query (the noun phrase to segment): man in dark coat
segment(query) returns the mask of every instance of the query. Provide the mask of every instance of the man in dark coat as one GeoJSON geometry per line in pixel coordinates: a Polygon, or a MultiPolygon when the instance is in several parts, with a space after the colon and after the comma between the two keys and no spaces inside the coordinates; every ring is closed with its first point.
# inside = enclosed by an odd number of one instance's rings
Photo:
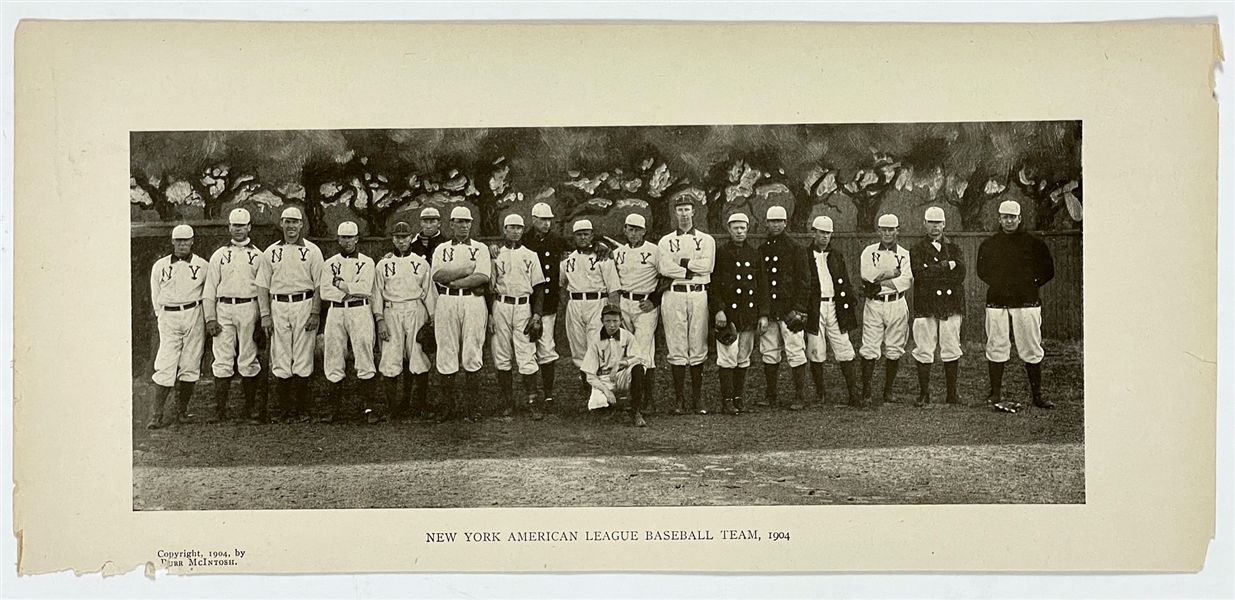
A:
{"type": "Polygon", "coordinates": [[[789,407],[793,411],[803,408],[805,401],[806,357],[804,331],[799,325],[805,322],[806,308],[806,281],[809,272],[805,248],[790,238],[785,232],[787,224],[787,211],[782,206],[772,206],[767,210],[766,221],[769,236],[760,248],[769,285],[769,325],[761,331],[759,345],[764,365],[766,384],[764,401],[760,405],[779,405],[777,385],[779,367],[783,355],[793,370],[795,399],[789,407]]]}
{"type": "Polygon", "coordinates": [[[845,379],[847,402],[852,406],[860,405],[861,396],[858,392],[854,359],[856,355],[848,333],[858,326],[856,314],[856,300],[843,254],[830,244],[834,226],[831,217],[819,216],[812,223],[815,238],[809,250],[810,259],[806,337],[807,354],[818,401],[824,401],[823,366],[829,344],[845,379]]]}
{"type": "Polygon", "coordinates": [[[747,241],[749,219],[744,213],[735,213],[728,218],[729,242],[718,248],[712,279],[715,283],[709,297],[715,325],[719,331],[732,324],[737,332],[737,338],[728,344],[717,340],[717,359],[722,397],[722,412],[735,415],[746,410],[742,399],[746,370],[749,366],[757,330],[768,327],[768,287],[763,266],[762,254],[747,241]]]}
{"type": "Polygon", "coordinates": [[[1005,364],[1010,358],[1009,324],[1016,343],[1016,348],[1026,367],[1033,405],[1043,408],[1052,408],[1054,403],[1042,397],[1041,362],[1044,356],[1041,344],[1041,303],[1038,289],[1055,277],[1053,261],[1046,243],[1039,238],[1021,230],[1020,205],[1014,201],[1005,201],[1000,206],[1000,231],[980,244],[976,269],[978,277],[989,286],[986,301],[986,351],[991,387],[987,399],[996,409],[1006,412],[1017,412],[1022,406],[1017,402],[1004,402],[1000,391],[1005,364]]]}
{"type": "Polygon", "coordinates": [[[536,343],[536,358],[541,376],[543,402],[550,407],[553,400],[556,361],[559,357],[555,345],[555,326],[560,300],[559,266],[562,259],[574,249],[574,243],[552,231],[554,214],[549,204],[543,202],[535,204],[531,212],[532,229],[522,238],[523,245],[537,253],[545,280],[542,302],[542,332],[536,343]]]}
{"type": "Polygon", "coordinates": [[[929,389],[931,368],[937,346],[946,378],[946,403],[959,404],[957,393],[958,360],[961,356],[960,333],[965,304],[964,288],[965,268],[961,249],[944,235],[945,215],[941,208],[931,207],[926,210],[924,217],[928,237],[914,245],[910,251],[914,274],[914,316],[912,331],[915,347],[911,354],[916,363],[919,385],[919,395],[915,405],[924,406],[930,402],[929,389]]]}

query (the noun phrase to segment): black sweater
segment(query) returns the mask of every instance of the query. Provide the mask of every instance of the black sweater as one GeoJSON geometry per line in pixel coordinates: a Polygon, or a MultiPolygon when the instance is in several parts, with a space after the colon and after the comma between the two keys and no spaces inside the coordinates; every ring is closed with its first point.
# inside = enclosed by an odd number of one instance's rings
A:
{"type": "Polygon", "coordinates": [[[988,307],[999,308],[1022,308],[1040,305],[1038,289],[1054,278],[1054,264],[1047,245],[1039,238],[1019,229],[1012,233],[999,232],[981,243],[979,248],[976,269],[978,277],[989,286],[986,301],[988,307]]]}

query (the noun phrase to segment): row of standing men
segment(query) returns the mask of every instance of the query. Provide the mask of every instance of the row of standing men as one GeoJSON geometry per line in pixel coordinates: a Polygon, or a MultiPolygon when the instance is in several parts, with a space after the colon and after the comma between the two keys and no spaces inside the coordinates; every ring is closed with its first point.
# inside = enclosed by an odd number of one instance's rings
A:
{"type": "MultiPolygon", "coordinates": [[[[302,238],[303,215],[294,207],[281,214],[282,239],[261,251],[249,240],[250,216],[243,208],[229,214],[230,240],[206,261],[191,252],[193,232],[186,224],[172,229],[173,253],[157,261],[151,271],[151,297],[160,331],[150,428],[182,421],[199,372],[206,334],[213,338],[216,420],[226,419],[231,380],[239,373],[244,397],[243,415],[264,422],[265,406],[257,406],[259,334],[270,340],[275,399],[286,420],[308,421],[315,336],[325,307],[323,363],[330,390],[324,422],[339,415],[346,350],[351,346],[367,419],[427,411],[428,370],[436,366],[444,399],[438,418],[476,417],[477,377],[488,331],[500,390],[509,414],[526,404],[535,420],[553,400],[557,354],[553,332],[561,303],[572,360],[593,392],[592,409],[609,404],[596,397],[628,397],[634,424],[642,426],[644,405],[655,387],[655,331],[661,319],[674,389],[674,413],[709,411],[701,391],[709,328],[714,328],[723,412],[742,413],[745,379],[757,337],[767,383],[760,404],[780,404],[776,381],[783,359],[793,371],[794,397],[787,407],[800,410],[812,400],[805,391],[808,365],[817,401],[825,396],[823,365],[829,345],[844,377],[847,402],[868,407],[888,400],[911,327],[905,294],[914,287],[915,313],[912,322],[921,405],[929,402],[930,369],[938,349],[946,377],[947,403],[959,403],[956,381],[965,270],[962,253],[944,234],[944,211],[932,206],[924,215],[928,238],[909,250],[897,244],[898,218],[889,214],[878,218],[879,240],[859,255],[861,288],[854,289],[843,254],[831,244],[833,220],[820,216],[812,222],[813,242],[806,249],[785,235],[786,209],[775,205],[766,212],[767,240],[757,248],[747,241],[749,217],[737,212],[726,220],[729,242],[718,248],[714,239],[694,226],[695,206],[703,201],[702,191],[691,189],[671,197],[677,228],[654,243],[647,241],[644,217],[632,213],[623,226],[626,242],[613,249],[597,239],[587,219],[572,223],[572,240],[552,234],[553,212],[548,203],[534,205],[530,232],[517,214],[505,218],[502,243],[487,246],[471,238],[472,217],[465,206],[452,209],[449,237],[442,233],[436,208],[422,210],[420,234],[401,221],[392,228],[394,250],[377,261],[359,252],[357,225],[346,221],[337,230],[341,252],[325,260],[315,244],[302,238]],[[861,349],[856,354],[847,334],[857,327],[858,293],[864,296],[861,349]],[[873,397],[870,382],[878,359],[885,360],[883,395],[873,397]],[[612,331],[602,325],[605,311],[620,316],[620,328],[612,331]],[[513,371],[522,375],[524,396],[513,394],[513,371]],[[163,409],[174,388],[178,403],[169,417],[163,409]],[[380,339],[381,363],[374,365],[375,340],[380,339]],[[860,391],[854,355],[862,358],[860,391]]],[[[1023,406],[1001,398],[1002,368],[1010,357],[1010,329],[1028,373],[1033,404],[1050,407],[1041,392],[1040,287],[1053,277],[1053,264],[1044,242],[1020,229],[1019,205],[1010,201],[1000,205],[1001,229],[978,250],[977,274],[988,286],[986,315],[989,404],[1012,413],[1023,406]]]]}

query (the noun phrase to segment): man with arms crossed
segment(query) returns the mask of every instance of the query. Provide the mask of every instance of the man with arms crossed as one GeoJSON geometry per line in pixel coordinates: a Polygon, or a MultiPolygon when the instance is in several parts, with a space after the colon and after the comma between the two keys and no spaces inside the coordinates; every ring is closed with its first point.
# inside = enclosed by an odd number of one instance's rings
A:
{"type": "Polygon", "coordinates": [[[675,397],[674,414],[684,414],[686,369],[690,368],[692,389],[691,410],[699,414],[707,414],[702,402],[702,380],[703,364],[708,354],[707,339],[709,326],[707,289],[715,263],[715,241],[711,236],[696,229],[694,223],[695,205],[703,203],[705,196],[698,188],[686,188],[675,193],[669,198],[675,213],[676,229],[662,237],[659,243],[660,254],[659,271],[662,276],[672,279],[672,285],[662,296],[661,309],[669,363],[673,374],[675,397]]]}
{"type": "Polygon", "coordinates": [[[474,409],[478,394],[478,378],[481,367],[487,317],[484,295],[492,275],[492,260],[487,246],[471,238],[472,216],[468,207],[458,206],[451,210],[452,240],[438,246],[431,262],[431,275],[439,294],[434,317],[435,335],[437,343],[436,366],[441,378],[443,397],[448,409],[440,418],[446,420],[460,417],[477,419],[481,416],[474,409]],[[462,403],[456,395],[456,376],[461,367],[467,374],[462,403]]]}
{"type": "MultiPolygon", "coordinates": [[[[563,282],[562,302],[567,302],[565,315],[567,336],[575,366],[581,368],[587,351],[588,343],[601,330],[601,310],[606,303],[617,306],[619,286],[618,276],[613,260],[604,258],[598,252],[590,220],[578,220],[573,225],[576,249],[562,260],[559,268],[563,282]]],[[[581,372],[581,379],[586,383],[586,375],[581,372]]]]}
{"type": "Polygon", "coordinates": [[[260,260],[256,282],[262,328],[271,342],[271,370],[275,376],[275,395],[285,420],[306,422],[310,419],[308,382],[314,367],[314,344],[320,321],[320,300],[315,291],[322,272],[323,258],[320,249],[313,243],[302,238],[303,216],[299,208],[289,207],[282,212],[280,222],[283,238],[268,247],[260,260]]]}
{"type": "Polygon", "coordinates": [[[160,341],[154,364],[153,381],[156,385],[151,415],[146,428],[155,429],[169,424],[163,417],[164,406],[174,387],[177,395],[175,413],[169,423],[179,425],[187,420],[187,407],[196,383],[199,379],[205,331],[201,304],[208,266],[206,261],[192,252],[194,233],[190,225],[182,224],[173,228],[171,236],[174,253],[157,260],[152,267],[150,278],[151,302],[157,321],[160,341]]]}
{"type": "Polygon", "coordinates": [[[658,307],[661,295],[658,289],[659,275],[658,267],[660,250],[657,245],[645,240],[646,220],[641,214],[631,213],[625,219],[624,231],[627,243],[618,246],[614,253],[614,260],[618,275],[621,292],[620,306],[623,328],[635,335],[631,353],[640,358],[644,367],[642,392],[644,409],[652,406],[655,372],[655,332],[659,318],[658,307]]]}
{"type": "Polygon", "coordinates": [[[1005,363],[1010,359],[1011,341],[1009,337],[1009,323],[1019,356],[1024,362],[1030,386],[1033,406],[1052,409],[1054,403],[1042,397],[1041,361],[1045,355],[1041,345],[1041,303],[1038,289],[1054,278],[1053,260],[1046,244],[1039,238],[1021,230],[1020,204],[1014,201],[1004,201],[999,207],[1000,231],[980,244],[976,268],[978,277],[989,286],[986,301],[986,352],[990,381],[990,392],[986,400],[998,410],[1014,413],[1023,407],[1020,403],[1002,401],[1001,385],[1005,363]]]}
{"type": "Polygon", "coordinates": [[[376,269],[377,284],[383,318],[377,321],[377,333],[381,341],[381,358],[379,369],[384,378],[385,395],[390,417],[401,418],[408,414],[409,404],[412,416],[423,417],[426,406],[430,360],[416,339],[421,327],[433,327],[433,318],[437,297],[436,289],[431,279],[429,261],[411,249],[412,241],[412,228],[407,222],[397,222],[392,229],[392,240],[396,250],[378,262],[376,269]],[[403,395],[398,395],[398,379],[403,374],[403,395]]]}
{"type": "Polygon", "coordinates": [[[962,356],[960,333],[965,304],[963,281],[966,273],[961,249],[944,235],[945,217],[943,209],[931,206],[925,211],[924,221],[928,237],[914,245],[910,252],[914,273],[914,316],[912,332],[915,345],[912,355],[916,363],[919,385],[918,406],[929,404],[930,372],[937,346],[946,378],[946,403],[959,404],[957,393],[958,359],[962,356]]]}
{"type": "MultiPolygon", "coordinates": [[[[207,334],[213,337],[212,351],[214,358],[212,369],[215,381],[215,412],[207,421],[219,422],[227,420],[227,406],[232,379],[238,370],[241,377],[244,400],[242,415],[245,419],[251,417],[257,397],[260,368],[257,345],[254,337],[259,317],[256,280],[262,254],[249,238],[251,227],[251,216],[245,208],[235,208],[229,215],[230,242],[216,250],[211,258],[207,272],[203,301],[207,334]]],[[[261,420],[265,420],[266,406],[261,406],[261,420]]]]}
{"type": "Polygon", "coordinates": [[[892,401],[891,391],[908,336],[908,310],[905,294],[913,284],[913,274],[909,250],[897,244],[899,221],[895,214],[886,214],[879,217],[877,224],[881,241],[866,247],[860,257],[860,269],[866,300],[863,312],[862,346],[863,398],[867,401],[871,400],[870,386],[875,362],[882,355],[885,359],[885,383],[882,397],[876,405],[892,401]]]}
{"type": "Polygon", "coordinates": [[[339,224],[337,231],[341,252],[326,260],[319,283],[321,299],[330,305],[325,324],[324,341],[324,370],[330,389],[328,400],[329,412],[320,422],[332,422],[338,418],[343,394],[346,350],[350,342],[359,386],[359,394],[367,421],[371,424],[376,423],[380,417],[375,410],[377,395],[373,350],[375,339],[375,319],[383,320],[381,300],[376,293],[375,265],[372,259],[358,250],[358,226],[355,222],[347,221],[339,224]]]}

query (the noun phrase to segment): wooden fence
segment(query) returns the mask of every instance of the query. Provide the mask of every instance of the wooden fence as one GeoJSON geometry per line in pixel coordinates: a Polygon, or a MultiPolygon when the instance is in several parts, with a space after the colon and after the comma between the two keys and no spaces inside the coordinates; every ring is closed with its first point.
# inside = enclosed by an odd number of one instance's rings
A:
{"type": "MultiPolygon", "coordinates": [[[[1043,337],[1048,339],[1083,340],[1083,249],[1081,231],[1061,231],[1040,234],[1050,249],[1055,263],[1056,277],[1041,290],[1043,306],[1043,337]]],[[[133,375],[149,371],[157,345],[157,331],[150,302],[149,277],[151,267],[156,260],[170,252],[170,224],[133,224],[131,240],[133,375]]],[[[948,235],[962,248],[967,272],[965,283],[967,308],[962,330],[962,341],[981,341],[985,339],[983,318],[986,287],[976,276],[975,267],[978,247],[991,233],[954,232],[948,235]]],[[[229,240],[225,225],[196,223],[194,252],[208,259],[212,251],[229,240]]],[[[857,280],[857,257],[862,248],[878,240],[868,235],[838,232],[833,243],[844,252],[852,272],[850,276],[857,280]]],[[[359,245],[362,252],[376,259],[393,248],[388,238],[364,238],[359,245]]],[[[252,239],[262,249],[280,236],[274,228],[261,228],[252,232],[252,239]]],[[[327,258],[338,251],[337,243],[332,239],[314,239],[327,258]]],[[[908,247],[920,240],[922,236],[901,236],[900,243],[908,247]]],[[[804,245],[809,244],[809,235],[794,235],[804,245]]],[[[718,235],[718,245],[726,238],[718,235]]],[[[751,236],[758,244],[760,236],[751,236]]]]}

